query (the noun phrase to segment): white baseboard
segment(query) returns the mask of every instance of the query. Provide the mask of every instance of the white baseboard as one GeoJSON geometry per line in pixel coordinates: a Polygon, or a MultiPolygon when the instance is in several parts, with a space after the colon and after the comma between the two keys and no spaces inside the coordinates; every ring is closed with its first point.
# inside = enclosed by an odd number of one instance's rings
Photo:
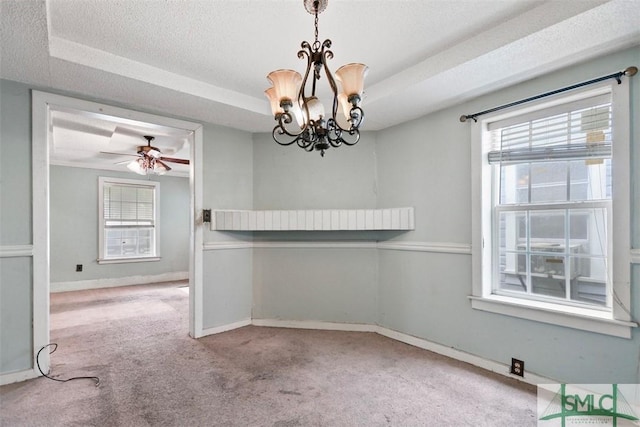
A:
{"type": "Polygon", "coordinates": [[[40,376],[39,372],[35,369],[30,369],[21,371],[3,374],[0,374],[0,386],[14,383],[36,378],[40,376]]]}
{"type": "Polygon", "coordinates": [[[536,374],[525,372],[524,377],[517,376],[509,373],[510,369],[508,365],[500,363],[450,347],[449,347],[420,338],[406,334],[382,327],[377,326],[375,331],[379,334],[398,341],[420,348],[476,366],[532,385],[558,383],[558,381],[541,376],[536,374]]]}
{"type": "Polygon", "coordinates": [[[204,336],[217,334],[229,331],[240,328],[246,326],[251,325],[252,323],[251,319],[246,319],[240,321],[228,324],[210,328],[203,329],[200,333],[202,334],[195,338],[205,337],[204,336]]]}
{"type": "Polygon", "coordinates": [[[386,337],[454,359],[470,364],[474,366],[512,378],[532,385],[557,383],[558,381],[535,374],[526,372],[524,377],[510,374],[508,365],[500,363],[433,342],[376,325],[339,323],[315,321],[296,321],[269,319],[253,319],[251,323],[256,326],[323,330],[367,332],[374,332],[386,337]]]}
{"type": "Polygon", "coordinates": [[[186,270],[182,272],[173,272],[154,275],[143,275],[114,278],[99,279],[75,281],[63,282],[53,282],[50,286],[50,293],[93,289],[144,284],[165,282],[172,281],[185,280],[189,278],[189,274],[186,270]]]}
{"type": "Polygon", "coordinates": [[[317,321],[297,321],[287,320],[265,319],[253,319],[252,324],[256,326],[271,327],[305,329],[322,330],[348,331],[357,332],[377,332],[377,326],[368,324],[361,324],[341,323],[317,321]]]}

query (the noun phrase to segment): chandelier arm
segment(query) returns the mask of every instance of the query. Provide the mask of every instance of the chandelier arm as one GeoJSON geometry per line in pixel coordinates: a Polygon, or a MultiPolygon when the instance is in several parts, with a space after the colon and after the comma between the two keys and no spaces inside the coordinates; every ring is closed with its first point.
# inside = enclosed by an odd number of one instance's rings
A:
{"type": "MultiPolygon", "coordinates": [[[[305,93],[308,77],[313,64],[313,51],[311,46],[306,40],[301,43],[302,50],[298,51],[298,58],[303,59],[306,55],[307,61],[307,65],[305,73],[303,78],[301,84],[298,94],[298,103],[304,111],[303,117],[309,117],[309,111],[308,106],[306,100],[306,93],[305,93]]],[[[309,127],[309,121],[305,119],[304,124],[303,131],[309,127]]],[[[314,87],[315,89],[315,82],[314,87]]]]}
{"type": "Polygon", "coordinates": [[[305,73],[303,78],[301,84],[298,96],[298,99],[303,101],[306,97],[305,89],[309,74],[313,64],[313,51],[311,45],[307,41],[303,41],[301,44],[302,49],[298,53],[298,58],[303,59],[306,55],[307,61],[307,65],[305,73]]]}
{"type": "Polygon", "coordinates": [[[344,141],[342,135],[343,129],[338,125],[336,120],[330,118],[327,122],[327,139],[331,146],[336,148],[342,145],[344,141]]]}
{"type": "Polygon", "coordinates": [[[329,142],[333,147],[337,147],[343,144],[350,146],[357,144],[360,138],[360,133],[358,129],[353,127],[347,130],[340,127],[338,122],[330,118],[327,122],[327,138],[329,142]],[[349,135],[355,137],[352,139],[345,139],[342,135],[349,135]]]}
{"type": "Polygon", "coordinates": [[[358,129],[354,129],[347,132],[348,134],[354,136],[355,134],[355,140],[351,141],[344,139],[341,138],[343,143],[348,146],[352,146],[358,143],[358,142],[360,138],[360,133],[358,129]]]}
{"type": "Polygon", "coordinates": [[[275,142],[283,146],[288,146],[296,143],[300,147],[310,152],[316,142],[307,138],[306,134],[303,133],[297,136],[293,136],[282,131],[281,126],[275,126],[272,132],[272,136],[275,142]],[[283,134],[290,138],[290,140],[282,140],[283,134]]]}
{"type": "Polygon", "coordinates": [[[272,136],[277,143],[281,145],[290,145],[296,142],[296,138],[300,138],[304,135],[308,128],[308,124],[305,123],[305,126],[298,132],[292,132],[287,129],[287,125],[292,123],[292,116],[290,112],[285,112],[280,114],[276,117],[277,123],[272,132],[272,136]],[[276,135],[285,136],[289,137],[294,139],[288,142],[282,142],[278,139],[276,135]]]}
{"type": "Polygon", "coordinates": [[[332,43],[330,39],[326,39],[323,43],[320,55],[327,79],[334,96],[337,96],[338,91],[336,82],[328,66],[328,61],[333,58],[333,52],[330,50],[332,43]]]}
{"type": "Polygon", "coordinates": [[[296,140],[298,138],[295,138],[289,141],[282,141],[279,136],[284,135],[286,135],[286,133],[282,131],[281,127],[279,125],[275,126],[272,132],[272,136],[275,142],[279,144],[279,145],[286,146],[293,144],[296,140]]]}

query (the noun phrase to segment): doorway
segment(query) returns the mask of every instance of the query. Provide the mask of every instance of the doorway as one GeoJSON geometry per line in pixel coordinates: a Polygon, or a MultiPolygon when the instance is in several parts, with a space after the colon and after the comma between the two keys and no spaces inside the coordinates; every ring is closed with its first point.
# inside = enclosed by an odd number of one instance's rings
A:
{"type": "MultiPolygon", "coordinates": [[[[202,226],[195,213],[201,212],[202,196],[202,180],[201,157],[203,141],[203,132],[200,124],[135,111],[43,92],[32,91],[33,159],[33,221],[34,225],[33,304],[33,334],[34,366],[37,351],[49,343],[50,323],[51,261],[51,164],[59,170],[72,168],[57,168],[64,163],[65,152],[69,165],[83,163],[85,168],[91,168],[91,164],[100,168],[126,171],[126,162],[137,158],[137,147],[133,153],[127,150],[126,139],[131,146],[131,139],[140,133],[161,135],[167,139],[181,140],[191,164],[182,169],[184,179],[188,179],[189,203],[188,275],[189,281],[189,334],[193,337],[202,336],[202,226]],[[86,145],[81,147],[85,152],[74,142],[73,133],[89,132],[90,128],[93,132],[93,148],[86,145]],[[105,145],[109,134],[121,139],[122,145],[105,145]],[[56,132],[61,133],[66,144],[55,146],[56,132]]],[[[44,371],[49,370],[49,356],[42,353],[39,362],[44,371]]],[[[171,155],[179,151],[177,147],[166,149],[171,155]]],[[[144,140],[139,145],[147,145],[144,140]]],[[[139,177],[131,172],[132,177],[139,177]]],[[[96,203],[94,212],[98,211],[96,203]]]]}

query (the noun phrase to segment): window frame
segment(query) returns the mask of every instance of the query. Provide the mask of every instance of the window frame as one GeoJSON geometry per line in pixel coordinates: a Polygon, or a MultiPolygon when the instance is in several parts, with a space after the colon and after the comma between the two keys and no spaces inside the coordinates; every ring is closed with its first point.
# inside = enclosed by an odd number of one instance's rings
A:
{"type": "Polygon", "coordinates": [[[98,185],[99,189],[98,194],[98,229],[98,237],[99,255],[97,260],[98,264],[132,263],[143,262],[157,261],[161,260],[160,251],[160,216],[159,212],[160,200],[160,183],[156,181],[130,179],[100,176],[98,180],[98,185]],[[106,185],[123,185],[153,188],[154,199],[153,208],[154,224],[153,228],[154,236],[153,253],[147,256],[113,257],[106,257],[106,249],[104,207],[104,190],[106,185]]]}
{"type": "Polygon", "coordinates": [[[623,79],[621,83],[612,80],[565,94],[559,94],[520,106],[488,114],[471,126],[472,230],[472,284],[471,305],[473,309],[630,339],[632,328],[637,327],[630,314],[631,253],[630,226],[631,221],[630,210],[631,185],[630,154],[631,129],[630,122],[630,91],[628,79],[623,79]],[[611,236],[612,248],[607,258],[611,264],[612,280],[612,298],[611,310],[563,304],[555,302],[532,300],[492,293],[494,266],[493,240],[498,232],[494,229],[493,202],[494,186],[500,183],[493,175],[495,168],[489,164],[488,155],[490,149],[489,124],[501,120],[546,109],[552,109],[558,105],[609,92],[611,93],[613,138],[612,151],[612,214],[611,223],[615,225],[608,230],[611,236]]]}

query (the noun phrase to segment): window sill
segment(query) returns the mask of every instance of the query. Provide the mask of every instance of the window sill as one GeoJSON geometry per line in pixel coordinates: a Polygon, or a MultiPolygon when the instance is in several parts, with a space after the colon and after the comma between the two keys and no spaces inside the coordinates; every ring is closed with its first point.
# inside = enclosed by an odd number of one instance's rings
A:
{"type": "Polygon", "coordinates": [[[624,338],[631,339],[631,328],[638,327],[636,323],[612,319],[610,313],[597,310],[566,306],[550,303],[535,301],[523,300],[515,298],[495,295],[485,297],[470,296],[472,308],[480,310],[556,325],[624,338]]]}
{"type": "Polygon", "coordinates": [[[155,261],[159,261],[162,259],[159,257],[138,257],[134,258],[117,258],[101,259],[97,259],[97,264],[108,264],[129,263],[148,262],[155,261]]]}

